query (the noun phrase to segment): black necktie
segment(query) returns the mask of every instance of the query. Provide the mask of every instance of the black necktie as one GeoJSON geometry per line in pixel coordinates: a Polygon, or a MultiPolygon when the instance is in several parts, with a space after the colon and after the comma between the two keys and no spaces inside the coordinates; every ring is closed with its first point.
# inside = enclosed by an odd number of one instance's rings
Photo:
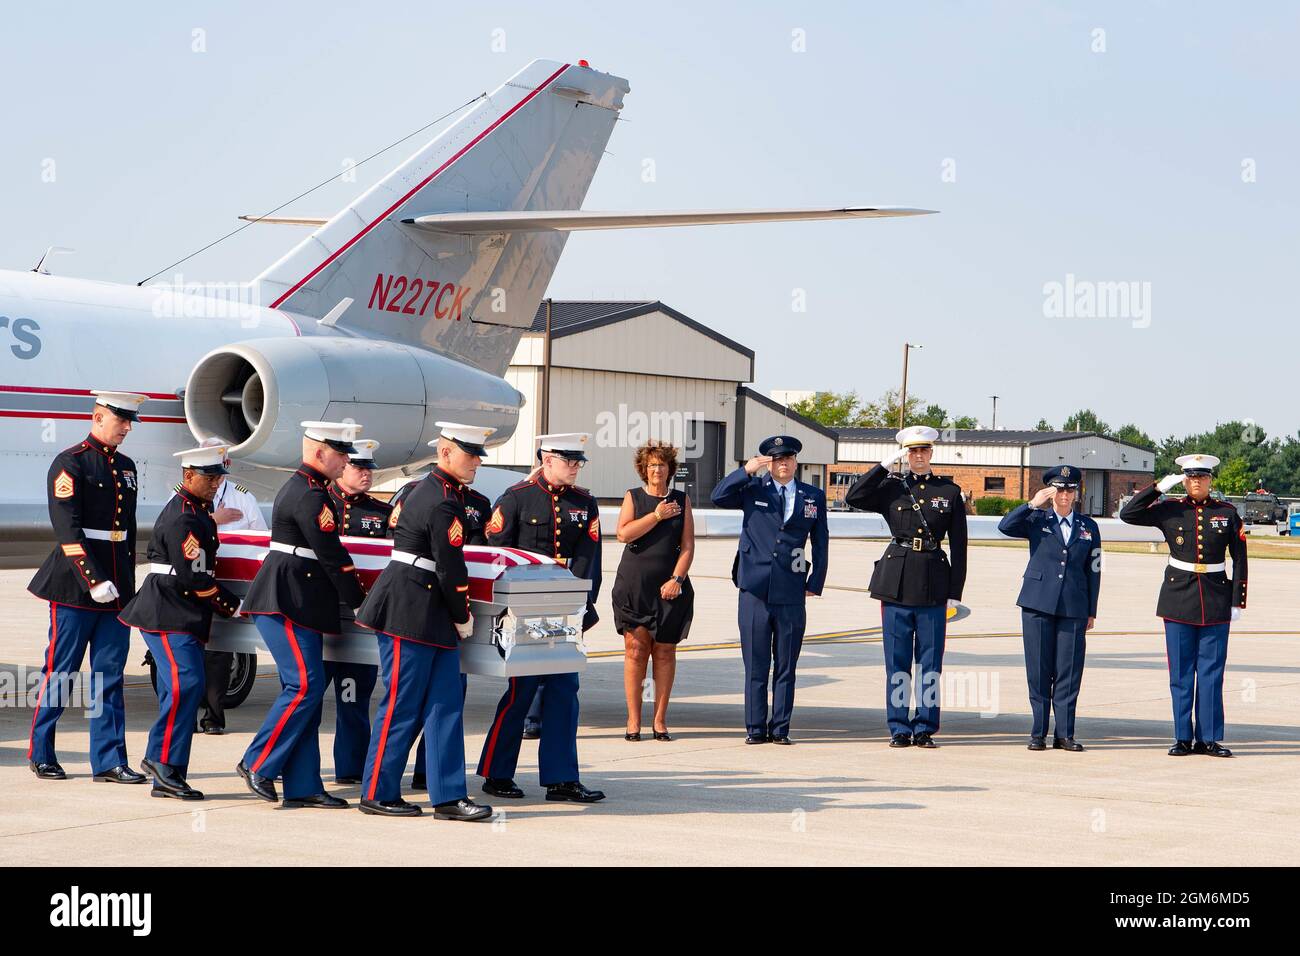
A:
{"type": "Polygon", "coordinates": [[[780,520],[783,525],[786,519],[785,515],[786,507],[786,490],[784,486],[779,487],[780,503],[780,520]]]}

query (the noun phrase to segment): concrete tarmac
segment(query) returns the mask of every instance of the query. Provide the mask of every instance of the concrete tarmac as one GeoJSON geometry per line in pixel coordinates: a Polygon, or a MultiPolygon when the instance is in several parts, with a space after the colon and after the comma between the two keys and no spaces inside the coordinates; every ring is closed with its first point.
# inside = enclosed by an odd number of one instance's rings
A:
{"type": "MultiPolygon", "coordinates": [[[[621,546],[606,540],[600,625],[588,635],[593,657],[582,677],[580,747],[583,782],[608,792],[606,802],[588,806],[546,802],[536,775],[536,743],[525,741],[517,780],[528,796],[522,801],[490,801],[503,813],[486,825],[368,817],[355,810],[285,810],[254,799],[233,770],[278,689],[268,666],[246,704],[229,712],[227,736],[196,736],[189,780],[208,795],[200,804],[150,798],[148,788],[92,783],[85,718],[70,709],[59,724],[59,756],[71,779],[39,781],[26,768],[31,709],[13,698],[9,681],[0,715],[0,864],[268,865],[329,864],[834,864],[1239,865],[1300,863],[1300,626],[1295,615],[1300,563],[1282,560],[1251,561],[1250,607],[1231,635],[1225,690],[1229,759],[1167,757],[1172,728],[1163,632],[1153,612],[1163,556],[1119,553],[1106,557],[1098,625],[1090,635],[1075,735],[1087,752],[1028,752],[1029,710],[1016,598],[1026,550],[973,546],[964,601],[973,613],[948,629],[940,750],[888,749],[879,606],[864,589],[883,542],[833,540],[826,596],[810,602],[790,747],[745,746],[734,589],[728,577],[736,540],[701,539],[693,574],[697,596],[694,628],[680,651],[669,717],[673,742],[652,741],[647,703],[642,743],[625,742],[621,645],[608,603],[621,546]]],[[[38,670],[47,640],[48,607],[25,592],[31,571],[0,571],[0,674],[38,670]]],[[[157,706],[143,666],[144,642],[134,633],[126,694],[129,754],[137,766],[157,706]]],[[[471,774],[504,681],[471,677],[466,712],[467,771],[471,774]]],[[[328,790],[356,802],[360,788],[332,784],[333,696],[326,701],[320,741],[328,790]]]]}

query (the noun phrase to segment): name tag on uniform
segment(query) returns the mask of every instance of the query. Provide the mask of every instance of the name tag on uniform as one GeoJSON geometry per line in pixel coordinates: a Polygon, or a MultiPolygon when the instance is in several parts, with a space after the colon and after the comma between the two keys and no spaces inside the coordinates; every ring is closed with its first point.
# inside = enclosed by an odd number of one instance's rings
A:
{"type": "Polygon", "coordinates": [[[769,506],[768,502],[760,500],[756,500],[754,503],[756,507],[760,507],[765,508],[769,506]]]}

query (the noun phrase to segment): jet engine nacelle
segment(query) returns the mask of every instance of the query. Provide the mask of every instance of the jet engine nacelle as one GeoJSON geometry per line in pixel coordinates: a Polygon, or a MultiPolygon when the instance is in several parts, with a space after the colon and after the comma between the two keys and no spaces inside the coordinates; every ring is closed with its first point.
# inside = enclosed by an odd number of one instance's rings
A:
{"type": "Polygon", "coordinates": [[[202,358],[190,374],[184,400],[188,425],[199,441],[215,435],[234,442],[230,455],[264,466],[290,468],[301,461],[302,420],[353,421],[362,425],[362,437],[380,441],[376,462],[383,469],[433,457],[426,443],[439,435],[435,421],[448,420],[498,429],[487,444],[498,445],[512,436],[524,397],[503,380],[457,360],[419,348],[391,342],[339,337],[255,339],[218,348],[202,358]]]}

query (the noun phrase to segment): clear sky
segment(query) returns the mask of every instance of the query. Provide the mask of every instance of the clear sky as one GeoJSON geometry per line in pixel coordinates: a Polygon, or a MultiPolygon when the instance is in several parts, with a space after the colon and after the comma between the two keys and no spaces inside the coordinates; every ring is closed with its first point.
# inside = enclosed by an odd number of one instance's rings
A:
{"type": "MultiPolygon", "coordinates": [[[[52,264],[58,273],[133,283],[236,226],[237,214],[264,211],[498,83],[535,57],[577,61],[629,78],[632,90],[585,206],[594,209],[890,204],[941,209],[941,215],[903,221],[783,224],[574,235],[550,288],[556,298],[658,298],[757,351],[757,388],[857,389],[867,399],[898,383],[902,342],[914,342],[910,390],[987,423],[995,392],[1000,426],[1027,427],[1089,405],[1114,426],[1133,420],[1156,438],[1250,417],[1272,435],[1300,427],[1294,382],[1300,342],[1293,285],[1300,242],[1300,5],[1174,2],[1058,3],[384,3],[262,2],[8,5],[1,30],[0,268],[31,268],[48,244],[77,249],[52,264]],[[1135,283],[1127,312],[1086,316],[1088,283],[1135,283]],[[1053,311],[1049,283],[1067,285],[1072,306],[1053,311]],[[645,159],[654,160],[655,182],[642,180],[645,159]]],[[[291,227],[257,226],[185,265],[186,279],[249,279],[300,237],[291,227]]],[[[356,185],[330,185],[285,212],[327,216],[405,156],[400,148],[363,167],[356,185]]]]}

